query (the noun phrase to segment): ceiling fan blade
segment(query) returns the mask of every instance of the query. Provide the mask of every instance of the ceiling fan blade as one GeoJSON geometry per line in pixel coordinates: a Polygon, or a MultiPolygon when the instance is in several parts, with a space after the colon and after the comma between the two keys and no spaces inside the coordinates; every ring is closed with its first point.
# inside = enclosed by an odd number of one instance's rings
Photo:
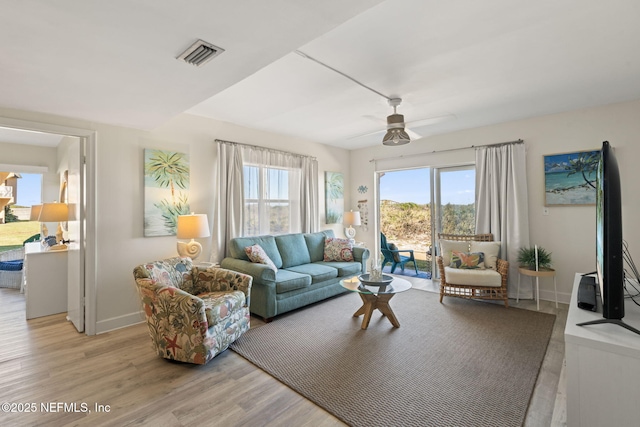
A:
{"type": "Polygon", "coordinates": [[[406,125],[409,125],[415,128],[425,126],[432,125],[446,121],[456,119],[456,116],[453,114],[443,114],[445,115],[434,116],[412,121],[406,122],[406,125]]]}
{"type": "Polygon", "coordinates": [[[423,136],[414,131],[408,128],[405,128],[405,130],[409,136],[410,136],[411,140],[415,140],[423,138],[421,137],[423,136]]]}
{"type": "Polygon", "coordinates": [[[361,134],[354,136],[348,138],[348,140],[351,140],[365,137],[386,132],[386,129],[382,129],[378,130],[361,134]]]}

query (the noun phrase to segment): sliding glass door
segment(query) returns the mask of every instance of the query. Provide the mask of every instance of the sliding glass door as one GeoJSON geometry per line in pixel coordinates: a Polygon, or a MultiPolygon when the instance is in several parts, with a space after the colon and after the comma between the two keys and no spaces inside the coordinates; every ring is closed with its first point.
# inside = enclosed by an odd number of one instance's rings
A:
{"type": "Polygon", "coordinates": [[[435,228],[437,233],[460,234],[475,234],[475,166],[465,166],[441,168],[434,169],[435,177],[435,208],[436,212],[434,216],[436,220],[435,228]]]}
{"type": "MultiPolygon", "coordinates": [[[[378,206],[380,231],[385,234],[388,242],[392,242],[400,249],[413,249],[421,277],[431,278],[432,272],[436,272],[435,258],[438,233],[475,234],[475,165],[470,165],[452,167],[407,169],[378,172],[379,197],[378,206]]],[[[414,266],[409,263],[409,271],[414,266]]]]}

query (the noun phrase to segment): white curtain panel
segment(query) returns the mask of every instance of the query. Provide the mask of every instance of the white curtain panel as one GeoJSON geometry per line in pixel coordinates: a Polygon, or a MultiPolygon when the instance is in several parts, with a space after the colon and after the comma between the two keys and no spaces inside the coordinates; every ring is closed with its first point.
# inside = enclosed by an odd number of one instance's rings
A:
{"type": "Polygon", "coordinates": [[[243,165],[241,147],[236,144],[222,141],[216,141],[217,147],[217,156],[216,169],[214,175],[214,187],[218,193],[215,198],[214,206],[212,242],[211,262],[219,262],[227,255],[227,243],[230,239],[241,235],[243,226],[244,197],[243,192],[243,165]]]}
{"type": "Polygon", "coordinates": [[[226,141],[216,140],[217,148],[217,161],[214,187],[219,191],[214,208],[214,231],[212,235],[212,262],[220,262],[227,254],[227,242],[232,238],[242,236],[244,219],[244,178],[243,168],[244,164],[284,168],[289,172],[288,179],[289,199],[291,203],[290,222],[291,232],[318,232],[319,222],[318,197],[318,166],[315,158],[269,149],[262,147],[235,143],[226,141]]]}
{"type": "MultiPolygon", "coordinates": [[[[529,247],[529,233],[528,203],[526,169],[526,149],[523,142],[512,143],[476,148],[476,233],[493,233],[495,241],[501,241],[501,257],[509,261],[508,294],[510,298],[515,298],[519,279],[517,258],[520,247],[529,247]]],[[[533,298],[532,289],[528,281],[523,280],[520,287],[520,298],[533,298]]]]}
{"type": "Polygon", "coordinates": [[[300,190],[301,204],[301,232],[306,233],[315,232],[319,230],[319,197],[318,193],[319,189],[318,166],[317,160],[309,157],[303,157],[301,160],[301,186],[300,190]]]}

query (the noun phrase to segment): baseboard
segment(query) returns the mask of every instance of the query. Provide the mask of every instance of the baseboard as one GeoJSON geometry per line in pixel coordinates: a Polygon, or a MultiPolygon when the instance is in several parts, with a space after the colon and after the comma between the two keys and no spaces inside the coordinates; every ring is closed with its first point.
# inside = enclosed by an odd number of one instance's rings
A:
{"type": "Polygon", "coordinates": [[[108,332],[126,327],[141,323],[145,321],[145,315],[143,311],[140,311],[132,313],[112,318],[99,321],[96,324],[96,334],[99,334],[108,332]]]}

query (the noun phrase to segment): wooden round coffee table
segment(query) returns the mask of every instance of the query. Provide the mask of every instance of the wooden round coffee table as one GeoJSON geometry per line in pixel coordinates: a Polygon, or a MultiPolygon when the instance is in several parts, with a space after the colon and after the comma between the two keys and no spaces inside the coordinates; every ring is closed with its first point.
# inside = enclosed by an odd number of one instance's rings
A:
{"type": "Polygon", "coordinates": [[[353,278],[341,280],[340,284],[350,291],[358,293],[363,301],[363,305],[354,313],[353,317],[358,317],[364,315],[361,328],[367,330],[373,311],[377,309],[381,312],[383,316],[386,316],[394,327],[399,328],[400,325],[389,304],[389,300],[396,294],[410,289],[412,286],[410,282],[404,279],[396,278],[386,286],[366,286],[356,277],[351,277],[353,278]]]}

